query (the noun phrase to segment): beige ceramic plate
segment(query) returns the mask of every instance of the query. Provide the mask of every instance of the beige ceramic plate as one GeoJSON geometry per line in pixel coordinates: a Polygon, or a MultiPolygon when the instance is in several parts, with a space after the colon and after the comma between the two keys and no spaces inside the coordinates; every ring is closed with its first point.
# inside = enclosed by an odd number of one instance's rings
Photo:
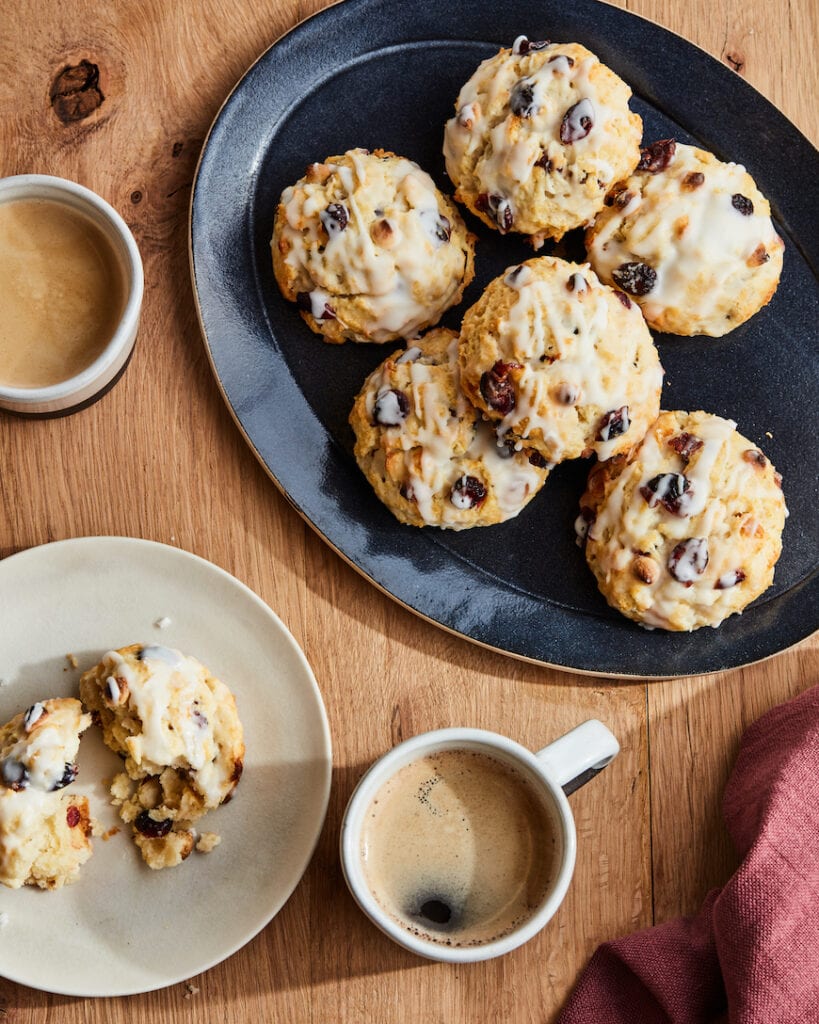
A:
{"type": "MultiPolygon", "coordinates": [[[[7,916],[0,932],[0,975],[37,988],[70,995],[121,995],[151,990],[190,978],[238,950],[273,918],[296,887],[310,859],[324,820],[330,790],[331,750],[325,710],[313,674],[298,645],[276,615],[243,584],[210,563],[173,547],[127,538],[81,538],[30,549],[0,561],[0,723],[40,698],[76,694],[80,672],[95,663],[106,649],[144,641],[176,647],[199,658],[234,691],[244,726],[247,751],[244,777],[233,800],[204,819],[203,828],[221,833],[223,843],[208,855],[195,853],[177,868],[155,873],[145,866],[125,829],[106,842],[96,838],[94,856],[83,868],[78,882],[55,892],[0,889],[0,912],[7,916]],[[79,668],[71,668],[65,655],[75,654],[79,668]]],[[[106,828],[116,822],[101,780],[115,773],[120,760],[106,749],[93,726],[80,743],[78,789],[88,794],[95,814],[106,828]]]]}

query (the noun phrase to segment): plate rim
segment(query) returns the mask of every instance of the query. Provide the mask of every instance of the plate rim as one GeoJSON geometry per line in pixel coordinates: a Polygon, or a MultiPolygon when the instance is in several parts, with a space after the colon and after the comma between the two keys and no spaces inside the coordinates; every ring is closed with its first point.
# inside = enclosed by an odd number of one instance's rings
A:
{"type": "Polygon", "coordinates": [[[241,580],[217,564],[184,548],[145,538],[122,535],[101,534],[64,538],[20,549],[0,559],[0,588],[4,584],[4,564],[14,561],[19,565],[29,558],[48,557],[48,552],[58,549],[80,549],[101,542],[125,549],[138,550],[147,548],[157,552],[162,557],[178,558],[197,566],[199,571],[214,573],[252,602],[276,627],[298,663],[310,690],[319,728],[316,738],[322,749],[322,787],[310,843],[305,845],[292,886],[285,886],[272,911],[263,915],[243,937],[196,967],[153,984],[124,985],[115,987],[53,986],[34,981],[19,972],[7,973],[5,966],[1,976],[7,980],[40,991],[73,998],[112,998],[135,995],[161,990],[206,972],[231,957],[258,936],[285,907],[302,881],[313,859],[326,823],[332,786],[333,755],[332,738],[326,706],[314,672],[301,646],[281,618],[260,596],[241,580]]]}
{"type": "MultiPolygon", "coordinates": [[[[760,652],[750,651],[747,660],[721,657],[718,651],[712,658],[704,657],[692,668],[669,672],[648,673],[643,671],[633,673],[582,664],[558,663],[473,636],[413,605],[397,594],[338,546],[292,495],[267,462],[243,423],[228,394],[218,367],[206,324],[197,276],[196,227],[196,209],[201,175],[209,157],[212,139],[230,104],[255,69],[292,36],[324,16],[332,16],[339,7],[357,7],[361,9],[383,6],[386,0],[335,0],[327,6],[305,17],[276,38],[244,71],[221,104],[206,134],[196,167],[189,202],[188,253],[195,309],[208,361],[222,399],[249,448],[284,498],[327,545],[360,575],[385,595],[424,621],[484,649],[534,665],[572,674],[646,682],[738,670],[770,659],[794,647],[819,631],[819,625],[799,626],[790,630],[784,646],[775,641],[767,643],[760,652]]],[[[698,53],[703,61],[734,87],[774,113],[780,130],[796,135],[815,160],[819,155],[809,138],[765,95],[698,44],[651,19],[602,0],[583,0],[585,7],[606,7],[614,17],[630,21],[636,18],[661,35],[673,38],[678,46],[698,53]]],[[[819,597],[819,566],[818,562],[799,580],[774,599],[781,600],[794,591],[809,589],[811,598],[819,597]]],[[[793,236],[789,220],[783,213],[779,219],[783,228],[815,275],[814,259],[793,236]]],[[[331,445],[338,443],[305,400],[310,416],[316,419],[331,445]]],[[[474,579],[488,574],[459,558],[465,570],[474,579]]],[[[501,590],[512,587],[507,581],[493,579],[492,583],[501,590]]],[[[692,131],[692,126],[679,120],[676,111],[673,117],[685,131],[692,131]]],[[[536,17],[548,18],[548,2],[536,17]]],[[[569,614],[585,618],[588,613],[572,609],[569,614]]],[[[667,636],[689,636],[693,634],[662,631],[667,636]]],[[[646,101],[665,113],[653,96],[646,101]]],[[[384,47],[378,44],[368,52],[377,53],[384,47]]],[[[753,640],[743,636],[741,641],[746,647],[753,640]]],[[[464,38],[466,42],[477,44],[478,39],[464,38]]],[[[348,65],[342,62],[334,70],[341,70],[348,65]]],[[[552,605],[548,598],[542,598],[543,605],[552,605]]]]}

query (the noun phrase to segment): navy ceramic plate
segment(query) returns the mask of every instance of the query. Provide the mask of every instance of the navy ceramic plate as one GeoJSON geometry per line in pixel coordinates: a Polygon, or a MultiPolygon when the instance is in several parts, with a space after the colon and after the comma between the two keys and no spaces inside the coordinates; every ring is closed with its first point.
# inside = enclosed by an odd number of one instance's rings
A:
{"type": "MultiPolygon", "coordinates": [[[[593,0],[419,3],[397,0],[347,0],[314,16],[278,41],[252,66],[225,103],[207,139],[195,183],[191,219],[192,270],[206,344],[223,395],[251,447],[283,492],[329,544],[380,588],[412,610],[451,631],[508,654],[580,672],[649,677],[697,674],[744,665],[781,651],[819,628],[819,531],[815,410],[819,407],[819,363],[817,359],[819,216],[814,200],[819,156],[805,138],[763,97],[706,53],[652,23],[593,0]],[[365,377],[392,347],[326,345],[304,325],[294,306],[282,300],[272,275],[269,244],[275,207],[282,189],[300,177],[308,163],[356,146],[389,149],[416,160],[451,194],[441,153],[443,127],[462,84],[479,62],[519,35],[584,43],[631,85],[647,142],[672,136],[747,166],[770,201],[786,247],[784,277],[770,306],[722,340],[657,338],[666,374],[664,407],[707,410],[736,420],[742,433],[760,445],[781,472],[790,512],[774,586],[742,615],[689,635],[645,631],[608,608],[574,541],[573,523],[589,464],[575,462],[557,467],[541,494],[518,518],[500,526],[457,533],[401,526],[378,501],[354,463],[348,413],[365,377]]],[[[492,277],[532,253],[521,241],[491,232],[467,216],[478,237],[476,281],[443,323],[458,328],[460,317],[492,277]]]]}

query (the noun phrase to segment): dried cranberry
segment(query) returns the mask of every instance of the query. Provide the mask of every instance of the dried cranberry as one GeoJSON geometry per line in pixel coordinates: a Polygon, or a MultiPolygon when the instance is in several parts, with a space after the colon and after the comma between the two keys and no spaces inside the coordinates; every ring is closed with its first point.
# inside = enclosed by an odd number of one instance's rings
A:
{"type": "Polygon", "coordinates": [[[687,464],[693,454],[703,448],[704,442],[695,436],[687,432],[683,432],[668,440],[668,446],[680,456],[686,464],[687,464]]]}
{"type": "Polygon", "coordinates": [[[590,100],[585,97],[566,111],[562,120],[560,130],[560,140],[565,144],[571,144],[588,136],[594,125],[594,108],[590,100]]]}
{"type": "Polygon", "coordinates": [[[627,262],[612,271],[612,277],[621,289],[633,295],[642,296],[648,294],[653,288],[656,283],[657,275],[655,270],[647,264],[639,262],[627,262]]]}
{"type": "Polygon", "coordinates": [[[494,220],[502,234],[507,233],[512,227],[514,219],[511,203],[501,195],[494,193],[481,193],[476,200],[476,209],[489,214],[494,220]]]}
{"type": "Polygon", "coordinates": [[[733,207],[740,213],[745,216],[751,216],[754,211],[754,206],[752,201],[744,195],[738,193],[733,195],[732,194],[731,202],[733,207]]]}
{"type": "Polygon", "coordinates": [[[508,376],[512,365],[499,361],[494,364],[491,370],[486,372],[481,376],[480,385],[480,391],[488,406],[504,416],[511,412],[516,406],[516,397],[514,385],[508,376]]]}
{"type": "Polygon", "coordinates": [[[320,217],[322,224],[330,237],[333,238],[342,232],[347,227],[348,221],[348,213],[345,207],[341,204],[334,203],[328,205],[326,209],[320,213],[320,217]]]}
{"type": "Polygon", "coordinates": [[[63,774],[59,780],[52,786],[52,790],[58,790],[72,783],[76,779],[78,772],[78,766],[74,763],[66,763],[65,765],[63,774]]]}
{"type": "Polygon", "coordinates": [[[74,805],[70,805],[66,811],[66,822],[69,828],[74,828],[80,823],[81,817],[80,810],[74,805]]]}
{"type": "Polygon", "coordinates": [[[619,290],[615,290],[615,295],[617,298],[626,309],[632,308],[632,304],[630,298],[623,292],[619,290]]]}
{"type": "Polygon", "coordinates": [[[628,189],[623,189],[616,194],[613,199],[613,203],[621,210],[625,208],[635,197],[635,193],[628,189]]]}
{"type": "Polygon", "coordinates": [[[683,177],[681,185],[684,189],[693,191],[702,185],[704,181],[704,174],[701,172],[689,172],[683,177]]]}
{"type": "Polygon", "coordinates": [[[735,569],[724,574],[715,582],[715,589],[721,590],[730,588],[740,583],[746,579],[746,573],[741,569],[735,569]]]}
{"type": "Polygon", "coordinates": [[[557,388],[555,397],[560,404],[568,406],[575,405],[579,399],[580,395],[580,390],[576,385],[566,382],[562,382],[557,388]]]}
{"type": "Polygon", "coordinates": [[[540,108],[534,101],[534,83],[527,80],[520,80],[511,91],[510,100],[510,108],[513,114],[524,119],[529,119],[536,115],[540,108]]]}
{"type": "Polygon", "coordinates": [[[520,55],[525,56],[532,52],[540,50],[549,45],[549,40],[531,41],[524,35],[520,35],[514,42],[512,50],[515,55],[520,55]]]}
{"type": "Polygon", "coordinates": [[[655,142],[642,150],[640,159],[636,170],[654,174],[666,170],[674,155],[676,148],[676,143],[674,139],[666,139],[655,142]]]}
{"type": "Polygon", "coordinates": [[[767,458],[759,449],[748,449],[743,452],[743,460],[759,468],[764,469],[767,464],[767,458]]]}
{"type": "Polygon", "coordinates": [[[451,490],[450,499],[453,505],[462,510],[466,510],[480,506],[486,498],[487,494],[486,488],[482,482],[475,477],[466,475],[457,479],[451,490]]]}
{"type": "Polygon", "coordinates": [[[41,702],[37,702],[28,708],[24,715],[23,724],[26,732],[30,732],[33,727],[47,714],[45,707],[41,702]]]}
{"type": "Polygon", "coordinates": [[[675,546],[668,559],[667,565],[669,573],[677,580],[686,586],[690,586],[695,582],[696,576],[703,574],[708,564],[709,556],[707,540],[703,538],[688,538],[675,546]]]}
{"type": "Polygon", "coordinates": [[[597,433],[596,439],[603,442],[608,441],[627,432],[630,426],[630,421],[628,413],[628,406],[623,406],[618,409],[610,411],[602,417],[597,433]]]}
{"type": "Polygon", "coordinates": [[[296,293],[296,303],[298,307],[304,310],[311,315],[317,320],[334,319],[336,316],[335,310],[329,303],[325,302],[317,314],[312,296],[314,296],[312,291],[296,293]]]}
{"type": "Polygon", "coordinates": [[[513,437],[508,437],[501,439],[499,436],[495,450],[499,458],[506,460],[514,457],[517,453],[517,440],[513,437]]]}
{"type": "Polygon", "coordinates": [[[528,460],[530,464],[539,469],[548,469],[549,464],[543,455],[537,451],[533,451],[528,454],[528,460]]]}
{"type": "Polygon", "coordinates": [[[406,394],[398,389],[383,389],[378,392],[373,408],[373,416],[376,424],[383,426],[398,426],[405,421],[409,413],[410,404],[406,394]]]}
{"type": "Polygon", "coordinates": [[[553,161],[548,156],[546,152],[542,150],[540,157],[535,161],[534,166],[542,168],[546,173],[550,173],[553,169],[553,161]]]}
{"type": "Polygon", "coordinates": [[[0,779],[5,786],[14,791],[20,791],[28,787],[29,781],[29,773],[26,767],[18,760],[10,756],[4,759],[0,765],[0,779]]]}
{"type": "Polygon", "coordinates": [[[668,473],[655,476],[639,489],[641,494],[652,508],[661,503],[669,513],[680,516],[688,515],[686,509],[691,499],[691,485],[689,479],[682,474],[674,473],[668,473]]]}
{"type": "Polygon", "coordinates": [[[585,278],[580,273],[576,272],[571,275],[566,284],[567,289],[571,292],[583,293],[587,290],[588,284],[585,278]]]}
{"type": "Polygon", "coordinates": [[[156,820],[151,817],[148,810],[143,810],[137,816],[134,823],[137,830],[143,835],[149,838],[161,838],[167,835],[171,831],[172,825],[172,819],[168,819],[156,820]]]}
{"type": "Polygon", "coordinates": [[[448,218],[442,215],[437,219],[434,229],[434,233],[436,238],[443,242],[449,242],[451,237],[451,224],[448,218]]]}

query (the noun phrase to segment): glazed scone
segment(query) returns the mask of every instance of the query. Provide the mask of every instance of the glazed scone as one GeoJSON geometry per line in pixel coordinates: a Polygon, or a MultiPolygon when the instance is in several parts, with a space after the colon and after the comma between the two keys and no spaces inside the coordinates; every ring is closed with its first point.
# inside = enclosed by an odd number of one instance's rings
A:
{"type": "Polygon", "coordinates": [[[587,233],[586,242],[590,262],[602,280],[629,293],[640,305],[649,325],[659,331],[680,335],[722,336],[747,320],[772,299],[782,271],[784,245],[771,220],[769,204],[743,166],[720,161],[710,153],[665,139],[646,148],[635,173],[611,189],[606,206],[587,233]]]}
{"type": "Polygon", "coordinates": [[[462,386],[469,399],[494,422],[501,438],[521,439],[551,463],[596,454],[603,461],[635,445],[659,412],[663,372],[655,346],[639,310],[625,294],[603,285],[589,268],[552,257],[539,257],[510,268],[491,282],[479,300],[465,313],[460,336],[462,386]]]}
{"type": "Polygon", "coordinates": [[[779,475],[763,453],[736,430],[736,423],[701,411],[691,413],[663,412],[632,454],[594,467],[582,500],[577,532],[585,536],[586,558],[608,603],[644,626],[680,631],[718,625],[733,613],[739,612],[770,586],[781,550],[781,536],[787,512],[779,475]]]}
{"type": "Polygon", "coordinates": [[[456,530],[499,523],[517,515],[540,489],[549,473],[542,457],[516,449],[513,445],[499,443],[493,428],[482,420],[460,390],[457,354],[458,333],[437,327],[404,352],[395,352],[369,376],[354,404],[349,420],[356,436],[355,455],[359,465],[378,496],[401,522],[417,526],[434,526],[456,530]]]}
{"type": "Polygon", "coordinates": [[[98,665],[84,673],[80,680],[80,695],[102,727],[105,744],[123,758],[125,771],[114,779],[111,792],[123,820],[133,824],[134,839],[148,865],[153,868],[175,866],[190,854],[196,838],[192,823],[230,798],[242,774],[244,753],[243,732],[233,695],[227,687],[194,658],[164,646],[134,644],[116,651],[108,651],[98,665]]]}
{"type": "Polygon", "coordinates": [[[484,61],[462,88],[456,103],[456,115],[446,124],[444,146],[447,171],[456,188],[455,197],[492,228],[523,233],[537,249],[546,238],[560,239],[565,232],[592,221],[603,205],[605,195],[613,183],[631,173],[639,159],[642,121],[628,106],[632,90],[588,49],[576,43],[555,44],[532,42],[522,36],[509,48],[484,61]]]}
{"type": "Polygon", "coordinates": [[[69,698],[55,698],[35,703],[0,729],[0,882],[12,889],[31,884],[44,889],[55,889],[76,880],[82,865],[92,855],[91,836],[93,828],[87,798],[62,791],[77,778],[76,758],[82,732],[91,724],[91,716],[83,713],[80,701],[69,698]]]}
{"type": "Polygon", "coordinates": [[[356,149],[309,166],[305,177],[283,191],[276,214],[271,247],[275,277],[284,296],[297,303],[307,324],[329,342],[385,342],[409,338],[438,321],[446,310],[460,301],[474,274],[474,238],[467,230],[457,208],[437,188],[431,177],[412,161],[386,151],[356,149]]]}

